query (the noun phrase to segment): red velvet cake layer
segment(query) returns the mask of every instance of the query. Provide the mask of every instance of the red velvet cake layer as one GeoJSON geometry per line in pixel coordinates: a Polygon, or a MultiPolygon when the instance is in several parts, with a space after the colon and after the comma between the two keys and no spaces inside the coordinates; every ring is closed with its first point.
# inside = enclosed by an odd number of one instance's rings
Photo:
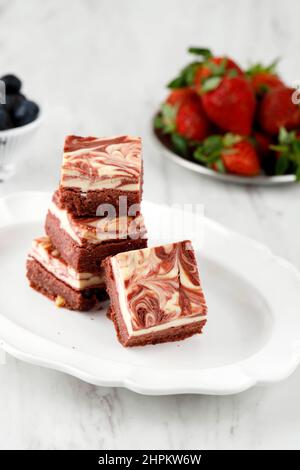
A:
{"type": "MultiPolygon", "coordinates": [[[[147,247],[147,239],[145,238],[144,229],[136,233],[137,239],[131,238],[132,234],[129,238],[121,239],[115,238],[103,239],[97,244],[97,240],[91,241],[91,231],[86,229],[86,239],[81,235],[85,232],[76,233],[66,230],[66,227],[62,227],[61,221],[49,210],[46,219],[45,230],[47,235],[51,238],[52,242],[56,249],[60,252],[63,259],[78,272],[88,272],[93,273],[98,272],[101,268],[101,262],[107,257],[121,252],[147,247]]],[[[100,228],[98,236],[102,239],[102,233],[100,228]]]]}
{"type": "Polygon", "coordinates": [[[27,263],[27,277],[32,288],[46,296],[50,299],[56,302],[57,306],[67,308],[72,310],[87,311],[97,307],[99,303],[107,298],[105,287],[89,288],[82,290],[76,290],[57,278],[43,267],[40,263],[33,258],[28,258],[27,263]]]}

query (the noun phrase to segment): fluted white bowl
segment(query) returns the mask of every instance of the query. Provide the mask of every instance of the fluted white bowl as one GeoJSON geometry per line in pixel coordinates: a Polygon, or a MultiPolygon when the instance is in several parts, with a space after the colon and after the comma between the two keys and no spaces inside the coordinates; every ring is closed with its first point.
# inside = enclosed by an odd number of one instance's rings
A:
{"type": "Polygon", "coordinates": [[[30,123],[23,126],[18,127],[6,130],[0,130],[0,180],[8,179],[14,172],[18,163],[26,154],[26,148],[32,137],[41,124],[43,117],[41,107],[39,113],[36,119],[30,123]]]}

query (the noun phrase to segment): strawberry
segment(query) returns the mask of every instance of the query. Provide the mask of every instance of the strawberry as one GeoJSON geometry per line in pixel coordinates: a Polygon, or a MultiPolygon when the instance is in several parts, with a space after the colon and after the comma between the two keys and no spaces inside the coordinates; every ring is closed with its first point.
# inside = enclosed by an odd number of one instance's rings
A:
{"type": "Polygon", "coordinates": [[[292,96],[295,90],[291,88],[281,86],[270,90],[264,96],[262,100],[259,112],[259,117],[258,117],[261,128],[266,132],[272,135],[276,135],[279,131],[280,127],[285,127],[288,131],[300,127],[300,107],[292,102],[292,96]]]}
{"type": "Polygon", "coordinates": [[[210,124],[203,110],[202,104],[198,94],[193,90],[186,87],[181,89],[175,89],[168,97],[165,103],[162,104],[160,113],[155,117],[154,124],[155,128],[163,134],[168,134],[173,148],[179,155],[187,156],[189,152],[189,146],[193,145],[193,141],[198,141],[203,139],[208,135],[210,124]]]}
{"type": "Polygon", "coordinates": [[[203,84],[201,97],[204,109],[210,120],[222,129],[237,134],[248,136],[251,132],[256,103],[255,96],[249,82],[245,77],[241,76],[230,77],[231,76],[211,77],[203,84]]]}
{"type": "Polygon", "coordinates": [[[243,73],[239,66],[231,59],[227,57],[210,57],[204,62],[200,65],[195,73],[194,82],[195,88],[200,92],[203,81],[211,76],[215,76],[219,74],[228,74],[230,71],[234,76],[234,74],[239,75],[243,75],[243,73]]]}
{"type": "Polygon", "coordinates": [[[203,62],[212,55],[209,49],[200,48],[196,48],[192,47],[187,50],[191,53],[200,56],[200,60],[193,62],[189,64],[180,71],[179,75],[170,82],[169,82],[167,86],[172,89],[176,88],[189,87],[193,85],[194,81],[195,74],[203,62]]]}
{"type": "Polygon", "coordinates": [[[226,150],[222,152],[222,159],[225,167],[228,172],[240,175],[247,176],[255,176],[259,174],[260,170],[260,166],[258,157],[256,152],[253,146],[249,141],[244,140],[235,144],[234,144],[230,150],[226,150]]]}
{"type": "Polygon", "coordinates": [[[190,47],[187,51],[197,56],[198,60],[195,61],[189,64],[180,71],[179,75],[168,84],[168,87],[172,89],[177,88],[196,86],[198,89],[203,80],[213,75],[230,74],[241,75],[243,73],[239,66],[231,59],[227,57],[214,57],[209,49],[194,47],[190,47]]]}
{"type": "Polygon", "coordinates": [[[196,101],[191,101],[191,100],[182,103],[179,107],[176,117],[176,129],[178,134],[186,138],[186,139],[200,141],[204,139],[208,135],[209,125],[208,121],[204,113],[200,100],[196,101]]]}
{"type": "Polygon", "coordinates": [[[195,159],[218,171],[231,173],[246,176],[257,176],[260,172],[260,165],[258,156],[253,145],[246,139],[240,136],[228,133],[223,136],[215,135],[209,137],[195,150],[194,155],[195,159]]]}
{"type": "Polygon", "coordinates": [[[275,61],[268,66],[264,66],[259,63],[252,66],[246,71],[246,74],[249,78],[252,84],[254,91],[257,95],[261,95],[270,90],[279,86],[284,86],[284,84],[277,74],[276,69],[277,61],[275,61]]]}
{"type": "Polygon", "coordinates": [[[283,127],[281,127],[278,136],[278,145],[271,145],[271,149],[275,151],[277,159],[276,163],[275,172],[278,175],[282,175],[288,173],[294,173],[298,182],[300,179],[300,132],[295,130],[289,132],[283,127]]]}
{"type": "Polygon", "coordinates": [[[262,72],[257,74],[251,79],[252,85],[256,94],[261,94],[271,89],[275,88],[279,86],[284,86],[284,85],[281,79],[277,76],[269,73],[264,73],[262,72]]]}
{"type": "Polygon", "coordinates": [[[179,105],[189,99],[198,101],[198,97],[196,93],[193,89],[186,87],[183,88],[173,89],[169,95],[166,100],[166,103],[173,106],[175,105],[179,105]]]}
{"type": "Polygon", "coordinates": [[[175,132],[189,140],[201,140],[207,136],[209,128],[209,122],[203,110],[202,104],[198,94],[194,90],[187,88],[183,88],[181,89],[174,89],[168,97],[166,101],[161,108],[161,115],[156,118],[155,123],[155,127],[161,129],[164,133],[171,134],[175,132]]]}

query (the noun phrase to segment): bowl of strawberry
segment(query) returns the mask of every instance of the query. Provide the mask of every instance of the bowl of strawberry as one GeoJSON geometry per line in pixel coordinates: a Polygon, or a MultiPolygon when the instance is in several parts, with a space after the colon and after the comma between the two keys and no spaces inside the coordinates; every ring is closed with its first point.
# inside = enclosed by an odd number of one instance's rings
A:
{"type": "Polygon", "coordinates": [[[269,184],[300,181],[300,100],[297,99],[299,92],[285,84],[276,71],[277,61],[267,66],[256,64],[244,70],[231,58],[224,56],[216,56],[208,49],[193,47],[188,50],[196,59],[183,68],[177,77],[168,84],[169,94],[154,117],[153,126],[156,141],[165,155],[177,163],[197,172],[228,181],[250,184],[269,184]]]}

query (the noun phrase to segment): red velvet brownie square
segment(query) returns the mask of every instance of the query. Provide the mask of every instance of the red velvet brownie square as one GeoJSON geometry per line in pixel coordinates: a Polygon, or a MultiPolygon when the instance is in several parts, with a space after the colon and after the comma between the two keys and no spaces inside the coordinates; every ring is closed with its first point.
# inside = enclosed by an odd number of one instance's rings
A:
{"type": "Polygon", "coordinates": [[[106,258],[102,264],[105,271],[105,278],[108,292],[111,302],[109,313],[114,323],[119,340],[123,346],[139,346],[181,340],[201,332],[206,322],[207,308],[199,277],[195,255],[190,241],[184,241],[161,246],[122,253],[106,258]]]}
{"type": "Polygon", "coordinates": [[[27,276],[31,287],[56,302],[57,306],[64,307],[73,310],[80,310],[85,311],[96,307],[100,301],[107,298],[103,269],[96,274],[85,272],[80,273],[76,271],[71,267],[67,265],[53,245],[48,237],[41,237],[34,240],[27,261],[27,276]]]}
{"type": "Polygon", "coordinates": [[[59,208],[52,200],[46,219],[45,229],[52,242],[56,249],[60,252],[63,259],[78,272],[98,272],[101,267],[101,262],[108,256],[114,255],[120,252],[147,247],[146,231],[142,215],[140,214],[135,217],[119,217],[111,219],[107,217],[76,218],[69,211],[59,208]]]}
{"type": "Polygon", "coordinates": [[[57,193],[59,206],[72,212],[77,216],[96,216],[97,207],[102,204],[113,204],[118,214],[119,198],[126,195],[128,207],[141,202],[142,186],[142,176],[143,170],[141,154],[141,141],[140,137],[121,136],[108,138],[80,137],[71,135],[65,138],[63,161],[61,171],[60,187],[57,193]]]}

